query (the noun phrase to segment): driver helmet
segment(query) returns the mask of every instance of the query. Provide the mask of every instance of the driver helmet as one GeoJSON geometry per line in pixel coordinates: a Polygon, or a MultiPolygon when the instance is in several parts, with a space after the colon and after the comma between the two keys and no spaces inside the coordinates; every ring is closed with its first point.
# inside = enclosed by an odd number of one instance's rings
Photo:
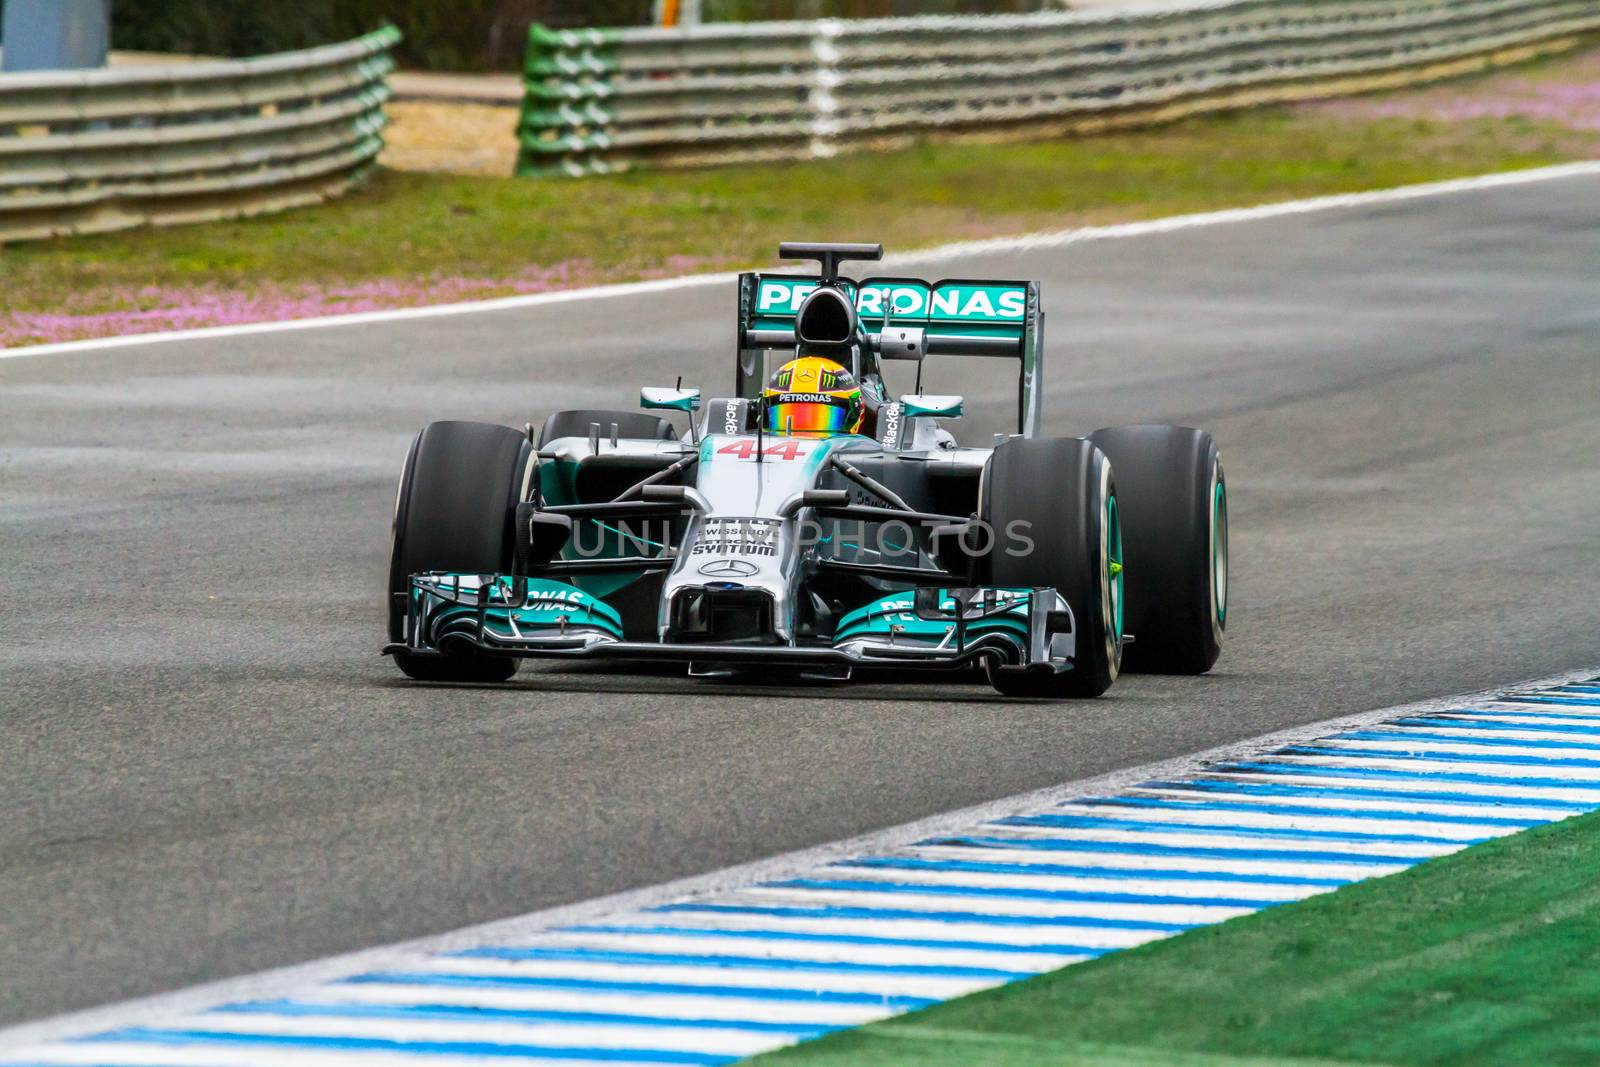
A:
{"type": "Polygon", "coordinates": [[[860,385],[846,368],[832,360],[813,356],[803,356],[787,362],[773,374],[764,393],[765,425],[768,431],[799,436],[824,437],[858,432],[863,424],[864,408],[860,385]]]}

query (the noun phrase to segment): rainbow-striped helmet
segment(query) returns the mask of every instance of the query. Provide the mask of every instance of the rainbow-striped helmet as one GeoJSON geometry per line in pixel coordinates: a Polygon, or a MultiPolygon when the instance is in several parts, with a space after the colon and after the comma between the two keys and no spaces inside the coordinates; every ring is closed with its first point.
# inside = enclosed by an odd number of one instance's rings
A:
{"type": "Polygon", "coordinates": [[[814,356],[807,356],[791,360],[774,373],[764,394],[766,429],[776,433],[819,437],[858,432],[863,422],[864,410],[860,386],[848,370],[834,361],[814,356]]]}

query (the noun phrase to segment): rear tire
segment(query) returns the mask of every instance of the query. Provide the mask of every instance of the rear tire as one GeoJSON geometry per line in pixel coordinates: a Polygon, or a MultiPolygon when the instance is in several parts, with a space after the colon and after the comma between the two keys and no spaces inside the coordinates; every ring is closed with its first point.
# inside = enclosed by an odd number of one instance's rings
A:
{"type": "Polygon", "coordinates": [[[624,438],[659,440],[676,440],[679,436],[672,423],[664,418],[642,412],[574,409],[554,413],[548,417],[538,437],[538,443],[541,448],[548,442],[563,437],[588,437],[591,424],[599,424],[602,439],[609,440],[613,423],[617,426],[618,436],[624,438]]]}
{"type": "Polygon", "coordinates": [[[1117,472],[1128,565],[1126,589],[1126,627],[1135,638],[1124,658],[1129,671],[1198,675],[1210,669],[1220,654],[1227,617],[1228,530],[1226,484],[1216,445],[1209,432],[1185,427],[1146,425],[1101,429],[1089,436],[1109,457],[1117,472]]]}
{"type": "MultiPolygon", "coordinates": [[[[523,434],[504,426],[471,422],[434,422],[415,438],[404,468],[397,497],[391,552],[389,630],[391,642],[405,640],[405,600],[411,575],[429,571],[503,574],[512,571],[513,514],[522,494],[523,480],[531,450],[523,434]]],[[[408,677],[428,681],[469,682],[504,682],[517,673],[517,659],[460,650],[440,657],[395,653],[395,662],[408,677]]]]}
{"type": "Polygon", "coordinates": [[[997,447],[985,471],[980,492],[980,516],[991,525],[993,549],[978,562],[980,584],[1007,587],[1049,586],[1055,588],[1070,605],[1076,627],[1074,668],[1060,675],[1046,669],[999,668],[991,661],[986,665],[990,682],[1002,694],[1015,697],[1099,697],[1115,680],[1122,660],[1120,578],[1110,565],[1121,557],[1116,490],[1111,467],[1102,452],[1086,439],[1010,439],[997,447]],[[1021,552],[1012,530],[1034,541],[1031,551],[1021,552]]]}

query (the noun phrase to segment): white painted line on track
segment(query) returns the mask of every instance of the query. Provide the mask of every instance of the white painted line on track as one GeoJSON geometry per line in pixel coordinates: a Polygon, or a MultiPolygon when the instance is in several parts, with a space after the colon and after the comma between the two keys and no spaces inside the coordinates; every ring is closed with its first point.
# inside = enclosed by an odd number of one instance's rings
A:
{"type": "Polygon", "coordinates": [[[1144,819],[1195,827],[1244,827],[1276,832],[1317,832],[1389,835],[1414,835],[1468,841],[1498,832],[1500,828],[1491,823],[1431,822],[1421,813],[1404,820],[1367,817],[1354,814],[1305,815],[1269,811],[1247,812],[1232,810],[1192,810],[1110,805],[1068,806],[1054,814],[1068,814],[1086,818],[1144,819]]]}
{"type": "MultiPolygon", "coordinates": [[[[1560,816],[1546,807],[1518,805],[1511,801],[1484,796],[1472,800],[1459,798],[1429,801],[1420,793],[1410,797],[1386,800],[1376,797],[1344,795],[1328,796],[1302,795],[1283,799],[1278,802],[1309,811],[1341,810],[1353,815],[1401,815],[1420,818],[1436,816],[1467,822],[1477,819],[1520,820],[1533,824],[1549,821],[1560,816]]],[[[1178,803],[1204,803],[1206,795],[1191,788],[1166,788],[1130,790],[1130,797],[1178,803]]],[[[1262,780],[1262,776],[1234,775],[1234,781],[1262,780]]],[[[1254,798],[1256,804],[1271,802],[1275,797],[1254,798]]],[[[1251,802],[1251,798],[1241,798],[1241,802],[1251,802]]]]}
{"type": "Polygon", "coordinates": [[[1182,872],[1184,879],[1203,879],[1208,875],[1246,876],[1266,882],[1275,879],[1309,880],[1342,884],[1348,881],[1395,872],[1421,860],[1408,858],[1389,863],[1371,862],[1356,863],[1277,859],[1126,854],[1065,850],[1033,851],[992,846],[972,848],[924,848],[914,844],[906,847],[906,853],[924,860],[945,863],[954,862],[1015,865],[1017,870],[1068,865],[1078,868],[1122,872],[1132,877],[1171,876],[1174,871],[1182,872]]]}
{"type": "Polygon", "coordinates": [[[900,882],[892,890],[869,885],[844,888],[823,888],[767,886],[746,890],[740,901],[754,905],[794,906],[824,904],[861,909],[914,908],[931,913],[968,911],[976,908],[989,915],[1047,918],[1120,918],[1197,926],[1259,909],[1259,902],[1232,904],[1153,902],[1121,899],[1104,902],[1084,902],[1077,899],[1013,899],[977,890],[964,893],[943,892],[937,887],[922,893],[900,882]]]}
{"type": "Polygon", "coordinates": [[[911,883],[960,889],[1030,890],[1167,897],[1177,904],[1188,898],[1206,897],[1271,902],[1299,899],[1319,891],[1321,887],[1216,881],[1200,881],[1027,874],[1021,867],[1016,871],[976,873],[942,869],[910,870],[839,865],[838,877],[858,882],[911,883]]]}
{"type": "Polygon", "coordinates": [[[1436,775],[1467,775],[1519,782],[1531,779],[1558,778],[1600,789],[1600,767],[1562,767],[1557,760],[1537,756],[1526,763],[1486,761],[1466,761],[1447,753],[1431,753],[1422,749],[1369,756],[1341,753],[1340,749],[1329,747],[1313,753],[1292,753],[1275,757],[1279,761],[1292,766],[1365,771],[1381,771],[1436,775]],[[1555,767],[1543,766],[1554,763],[1555,767]]]}
{"type": "MultiPolygon", "coordinates": [[[[889,971],[854,973],[824,967],[776,969],[771,967],[726,965],[718,969],[718,984],[733,987],[810,989],[820,973],[829,973],[829,988],[873,994],[945,998],[989,983],[990,978],[930,976],[889,971]]],[[[647,979],[663,984],[689,984],[704,976],[700,967],[687,964],[608,963],[583,960],[509,960],[450,957],[428,962],[411,973],[466,974],[561,978],[617,983],[647,979]]],[[[670,1004],[675,1012],[698,1007],[703,1017],[729,1017],[741,1010],[760,1010],[787,1018],[844,1018],[851,1021],[870,1016],[875,1007],[858,1005],[812,1004],[753,1000],[743,1003],[737,996],[699,997],[617,993],[628,997],[629,1011],[662,1014],[670,1004]]],[[[436,985],[427,993],[430,1001],[507,1008],[594,1008],[594,989],[462,987],[436,985]]],[[[328,995],[340,1000],[412,1003],[416,1000],[415,986],[377,982],[330,985],[328,995]]]]}
{"type": "MultiPolygon", "coordinates": [[[[1600,788],[1530,785],[1525,782],[1504,783],[1480,778],[1476,780],[1440,779],[1435,775],[1419,772],[1405,780],[1404,793],[1412,797],[1428,797],[1439,796],[1466,803],[1485,801],[1494,803],[1546,805],[1553,813],[1600,805],[1600,788]]],[[[1235,781],[1260,785],[1291,785],[1304,789],[1326,788],[1340,790],[1342,794],[1361,786],[1361,781],[1342,774],[1319,773],[1316,765],[1307,765],[1296,769],[1303,772],[1287,778],[1281,773],[1240,773],[1229,777],[1235,781]]]]}
{"type": "MultiPolygon", "coordinates": [[[[1600,161],[1587,161],[1361,192],[1341,194],[1110,225],[1081,227],[948,244],[886,256],[883,266],[888,267],[1009,252],[1026,252],[1102,240],[1134,238],[1213,226],[1245,223],[1339,209],[1375,206],[1581,177],[1600,177],[1600,161]]],[[[534,308],[573,302],[653,295],[681,289],[734,284],[738,272],[720,272],[446,304],[130,335],[0,349],[0,359],[62,355],[190,341],[212,341],[260,334],[355,326],[534,308]]]]}
{"type": "Polygon", "coordinates": [[[1594,677],[1594,668],[1505,690],[1381,710],[1300,727],[1175,760],[1122,771],[711,874],[409,942],[0,1030],[0,1063],[146,1064],[464,1064],[489,1055],[496,1061],[718,1063],[903,1011],[1407,867],[1480,841],[1600,807],[1600,785],[1590,761],[1553,757],[1549,730],[1522,730],[1517,708],[1562,712],[1596,695],[1570,684],[1594,677]],[[1418,721],[1427,726],[1446,716],[1461,730],[1510,742],[1487,755],[1455,741],[1362,750],[1418,721]]]}

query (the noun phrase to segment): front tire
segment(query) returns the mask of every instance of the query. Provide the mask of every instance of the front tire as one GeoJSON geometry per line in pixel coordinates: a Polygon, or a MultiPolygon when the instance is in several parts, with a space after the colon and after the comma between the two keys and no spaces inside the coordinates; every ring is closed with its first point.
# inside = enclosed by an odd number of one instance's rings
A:
{"type": "Polygon", "coordinates": [[[1102,695],[1119,674],[1122,653],[1121,556],[1120,518],[1111,464],[1095,444],[1081,438],[1045,439],[1012,438],[997,447],[986,468],[980,490],[980,517],[989,523],[993,536],[991,551],[979,561],[980,583],[1000,587],[1053,586],[1066,600],[1074,616],[1076,650],[1073,668],[1061,674],[1039,667],[1027,669],[986,664],[991,684],[1004,695],[1018,697],[1082,698],[1102,695]],[[1023,552],[1020,538],[1013,541],[1014,530],[1033,542],[1031,550],[1023,552]]]}
{"type": "Polygon", "coordinates": [[[1205,431],[1177,426],[1141,425],[1101,429],[1089,436],[1111,460],[1117,470],[1129,567],[1126,603],[1127,628],[1134,638],[1127,651],[1126,666],[1129,671],[1197,675],[1210,669],[1219,657],[1227,620],[1228,578],[1228,535],[1226,483],[1215,440],[1205,431]]]}
{"type": "MultiPolygon", "coordinates": [[[[405,641],[405,600],[411,575],[431,571],[504,574],[512,571],[513,515],[522,493],[531,448],[523,434],[504,426],[471,422],[436,422],[428,425],[414,441],[402,474],[394,517],[389,585],[389,633],[391,642],[405,641]]],[[[504,682],[514,675],[519,665],[517,659],[462,650],[436,657],[397,653],[394,661],[406,675],[417,680],[452,682],[504,682]]]]}

